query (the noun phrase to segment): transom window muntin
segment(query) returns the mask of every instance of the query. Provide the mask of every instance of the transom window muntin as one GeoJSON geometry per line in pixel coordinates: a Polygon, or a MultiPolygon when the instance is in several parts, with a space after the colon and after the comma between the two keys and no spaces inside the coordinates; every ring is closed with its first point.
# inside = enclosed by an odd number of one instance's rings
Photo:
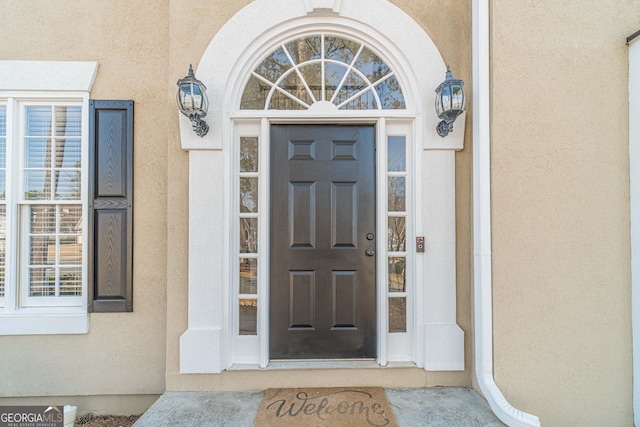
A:
{"type": "Polygon", "coordinates": [[[244,89],[240,106],[242,110],[304,110],[319,102],[343,110],[394,110],[406,108],[403,92],[396,74],[379,55],[363,43],[341,36],[322,33],[303,36],[281,44],[261,61],[252,72],[244,89]]]}

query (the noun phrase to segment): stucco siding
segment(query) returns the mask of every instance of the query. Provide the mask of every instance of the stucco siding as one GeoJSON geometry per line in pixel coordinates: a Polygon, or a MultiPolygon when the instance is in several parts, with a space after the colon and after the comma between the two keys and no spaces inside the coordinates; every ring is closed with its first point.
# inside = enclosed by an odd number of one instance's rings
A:
{"type": "Polygon", "coordinates": [[[632,425],[631,369],[628,135],[628,59],[625,39],[639,25],[640,3],[629,1],[593,2],[513,2],[497,0],[492,2],[492,181],[495,375],[497,382],[512,405],[539,416],[543,425],[632,425]]]}
{"type": "Polygon", "coordinates": [[[0,18],[0,59],[97,61],[99,66],[91,97],[95,99],[131,99],[135,100],[134,177],[134,312],[118,314],[90,314],[89,334],[84,335],[16,336],[0,338],[0,397],[20,396],[129,395],[161,394],[165,388],[166,253],[166,224],[167,100],[166,91],[168,52],[168,1],[133,3],[128,1],[90,2],[63,0],[54,3],[39,1],[18,2],[2,0],[0,18]]]}

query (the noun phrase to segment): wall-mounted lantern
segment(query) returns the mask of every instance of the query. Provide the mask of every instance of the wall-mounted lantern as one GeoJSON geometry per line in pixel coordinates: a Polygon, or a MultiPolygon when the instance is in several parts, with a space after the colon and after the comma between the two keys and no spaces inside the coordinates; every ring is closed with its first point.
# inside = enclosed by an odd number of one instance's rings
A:
{"type": "Polygon", "coordinates": [[[436,90],[435,107],[439,118],[443,120],[438,123],[436,128],[438,133],[441,137],[447,136],[453,129],[453,124],[457,117],[464,111],[465,99],[463,88],[464,84],[463,80],[453,78],[449,66],[447,66],[445,81],[440,84],[436,90]]]}
{"type": "Polygon", "coordinates": [[[178,88],[177,97],[177,102],[180,112],[186,116],[192,123],[193,130],[198,136],[202,137],[207,134],[209,127],[207,123],[202,119],[206,116],[209,105],[205,85],[195,77],[192,66],[190,64],[188,75],[177,81],[178,88]]]}

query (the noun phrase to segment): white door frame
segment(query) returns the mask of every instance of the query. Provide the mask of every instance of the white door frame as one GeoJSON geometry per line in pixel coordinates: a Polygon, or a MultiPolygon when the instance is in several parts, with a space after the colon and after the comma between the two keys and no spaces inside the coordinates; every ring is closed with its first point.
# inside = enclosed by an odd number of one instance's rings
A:
{"type": "MultiPolygon", "coordinates": [[[[383,367],[389,362],[412,362],[421,367],[422,362],[416,353],[417,346],[415,338],[418,327],[415,314],[422,311],[421,302],[416,296],[415,284],[421,275],[421,257],[413,252],[411,243],[407,241],[407,301],[407,333],[388,333],[387,302],[387,223],[387,172],[386,141],[389,136],[405,136],[407,146],[407,189],[406,193],[407,236],[416,235],[416,213],[420,211],[418,194],[415,190],[416,183],[420,181],[417,171],[421,169],[415,159],[421,158],[422,149],[415,146],[414,118],[410,117],[402,118],[384,118],[385,110],[369,110],[370,117],[351,117],[348,110],[343,117],[319,118],[314,115],[297,112],[286,112],[290,118],[286,119],[283,112],[275,112],[276,118],[263,117],[248,119],[244,114],[240,120],[234,120],[234,139],[227,164],[233,165],[230,180],[236,181],[230,199],[228,214],[231,226],[228,245],[231,249],[227,256],[229,292],[229,304],[227,332],[230,341],[228,359],[236,367],[259,365],[262,369],[269,364],[269,292],[269,271],[270,263],[268,233],[270,221],[269,213],[270,199],[269,137],[271,123],[327,124],[347,123],[351,124],[374,125],[376,132],[376,156],[375,160],[377,201],[376,212],[376,246],[377,268],[376,273],[377,363],[383,367]],[[266,307],[258,310],[258,334],[254,336],[241,336],[236,333],[238,329],[237,296],[237,262],[236,237],[239,231],[237,221],[238,192],[237,171],[239,139],[243,137],[257,137],[259,141],[259,199],[262,207],[258,215],[258,307],[266,307]]],[[[264,111],[266,116],[272,115],[272,111],[264,111]]]]}

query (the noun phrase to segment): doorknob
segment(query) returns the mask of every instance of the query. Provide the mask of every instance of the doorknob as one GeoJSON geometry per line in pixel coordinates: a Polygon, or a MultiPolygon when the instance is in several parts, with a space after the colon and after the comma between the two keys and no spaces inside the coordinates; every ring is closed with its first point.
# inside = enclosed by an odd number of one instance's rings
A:
{"type": "Polygon", "coordinates": [[[375,252],[373,249],[368,249],[365,251],[365,255],[370,257],[374,256],[375,252]]]}

